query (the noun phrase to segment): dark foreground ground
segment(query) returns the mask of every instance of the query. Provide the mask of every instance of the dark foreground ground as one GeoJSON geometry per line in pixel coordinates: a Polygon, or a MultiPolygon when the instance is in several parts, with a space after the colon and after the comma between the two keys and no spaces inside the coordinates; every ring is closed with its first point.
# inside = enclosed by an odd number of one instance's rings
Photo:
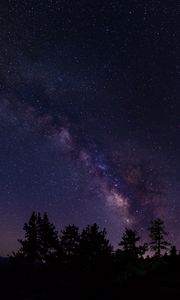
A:
{"type": "Polygon", "coordinates": [[[35,276],[26,282],[21,278],[14,278],[14,280],[8,281],[2,279],[0,284],[1,294],[0,299],[7,300],[5,299],[24,300],[56,300],[60,299],[64,300],[75,299],[142,299],[180,299],[180,280],[161,280],[151,279],[131,280],[123,283],[119,282],[109,284],[101,281],[96,283],[92,281],[86,282],[81,281],[69,282],[57,281],[52,283],[51,280],[43,278],[40,279],[35,276]]]}
{"type": "Polygon", "coordinates": [[[107,274],[95,272],[87,275],[87,274],[78,273],[77,268],[75,272],[67,273],[57,268],[47,268],[42,265],[31,269],[17,265],[13,266],[7,262],[0,263],[0,300],[12,299],[15,300],[60,300],[93,299],[91,300],[110,299],[114,300],[117,299],[162,299],[167,300],[180,299],[180,270],[178,265],[174,264],[174,266],[162,263],[157,267],[153,266],[151,271],[147,272],[142,268],[137,269],[131,266],[122,270],[108,270],[107,274]]]}
{"type": "Polygon", "coordinates": [[[34,285],[24,286],[19,281],[19,286],[13,286],[12,284],[6,285],[6,289],[1,289],[1,299],[36,300],[56,300],[61,299],[65,300],[74,299],[135,299],[180,299],[180,282],[162,282],[162,286],[156,286],[156,282],[150,283],[145,282],[141,281],[123,285],[118,284],[107,287],[106,285],[100,287],[102,288],[95,287],[90,284],[82,285],[81,286],[80,282],[78,287],[71,284],[61,283],[57,286],[53,288],[43,285],[38,287],[34,285]]]}

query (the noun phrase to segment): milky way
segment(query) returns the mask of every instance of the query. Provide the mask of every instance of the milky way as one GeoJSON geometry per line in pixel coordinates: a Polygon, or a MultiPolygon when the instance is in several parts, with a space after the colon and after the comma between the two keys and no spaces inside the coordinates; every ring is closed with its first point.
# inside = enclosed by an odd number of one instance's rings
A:
{"type": "Polygon", "coordinates": [[[180,149],[179,138],[179,96],[180,92],[179,77],[179,8],[164,1],[94,1],[40,1],[13,1],[0,2],[0,39],[1,43],[0,60],[0,235],[2,244],[0,253],[5,254],[18,247],[16,241],[22,234],[22,226],[33,210],[47,212],[60,231],[68,223],[75,223],[81,228],[93,222],[107,228],[108,236],[113,244],[117,245],[125,226],[136,228],[146,240],[149,222],[156,217],[163,217],[173,242],[180,246],[180,238],[178,234],[180,224],[179,153],[180,149]]]}
{"type": "Polygon", "coordinates": [[[56,115],[56,119],[53,115],[46,113],[40,114],[34,107],[17,101],[14,105],[10,97],[4,98],[1,105],[1,121],[7,125],[12,126],[16,138],[18,139],[25,135],[30,134],[32,140],[37,135],[45,140],[51,149],[46,150],[47,154],[55,149],[59,155],[71,157],[70,164],[72,160],[77,162],[78,166],[78,172],[81,172],[81,168],[85,168],[92,183],[94,194],[99,202],[101,198],[103,203],[110,215],[115,214],[121,220],[122,226],[134,226],[138,229],[144,230],[150,220],[157,216],[162,215],[160,211],[163,206],[161,191],[158,182],[158,176],[150,166],[146,166],[145,162],[138,161],[134,162],[118,158],[114,161],[114,157],[106,159],[106,155],[100,151],[95,143],[84,145],[78,144],[78,142],[71,132],[72,125],[67,116],[56,115]],[[20,136],[18,133],[20,130],[20,136]]]}

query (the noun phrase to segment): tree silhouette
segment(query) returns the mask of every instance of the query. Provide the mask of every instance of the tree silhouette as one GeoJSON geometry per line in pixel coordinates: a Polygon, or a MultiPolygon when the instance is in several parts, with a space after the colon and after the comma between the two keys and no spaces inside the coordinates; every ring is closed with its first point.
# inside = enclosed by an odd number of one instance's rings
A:
{"type": "Polygon", "coordinates": [[[69,268],[71,265],[71,267],[75,267],[75,263],[77,262],[77,258],[79,246],[80,239],[79,228],[77,227],[73,224],[74,225],[70,225],[66,226],[64,230],[62,230],[60,238],[59,257],[62,262],[69,268]]]}
{"type": "Polygon", "coordinates": [[[90,257],[91,257],[102,254],[103,255],[108,255],[110,254],[112,250],[112,246],[110,244],[108,239],[106,239],[106,229],[100,230],[97,224],[95,222],[93,225],[89,225],[82,231],[80,239],[80,248],[86,250],[86,253],[90,255],[90,257]]]}
{"type": "Polygon", "coordinates": [[[177,256],[177,251],[176,246],[172,245],[174,246],[171,246],[170,252],[170,256],[175,257],[177,256]]]}
{"type": "Polygon", "coordinates": [[[80,239],[79,228],[77,227],[73,224],[74,225],[68,225],[62,232],[60,239],[60,246],[62,249],[65,255],[69,257],[75,255],[79,246],[80,239]]]}
{"type": "Polygon", "coordinates": [[[151,222],[151,225],[149,229],[150,233],[151,243],[150,241],[150,246],[153,251],[155,251],[155,255],[158,257],[162,256],[161,255],[161,250],[168,250],[168,246],[171,244],[165,240],[165,236],[169,235],[168,234],[165,230],[164,221],[159,218],[151,222]]]}
{"type": "Polygon", "coordinates": [[[17,254],[19,256],[26,258],[28,261],[33,263],[36,259],[40,259],[39,251],[40,249],[38,231],[38,217],[36,213],[34,212],[33,212],[30,218],[28,223],[25,223],[23,229],[25,232],[25,239],[23,240],[18,240],[21,245],[21,247],[17,254]]]}
{"type": "Polygon", "coordinates": [[[41,215],[42,214],[33,212],[30,218],[28,223],[25,223],[23,228],[25,232],[25,239],[23,240],[17,240],[20,242],[21,246],[20,250],[14,255],[16,256],[25,258],[30,262],[35,262],[36,260],[44,262],[47,262],[48,258],[57,250],[58,246],[58,235],[54,225],[50,223],[48,217],[46,213],[45,212],[42,218],[41,215]]]}
{"type": "Polygon", "coordinates": [[[38,234],[39,240],[38,238],[39,246],[39,253],[42,261],[48,262],[47,261],[48,259],[57,252],[58,247],[59,243],[58,238],[58,233],[55,228],[54,224],[50,223],[50,222],[46,212],[45,212],[42,218],[40,214],[38,214],[38,234]]]}
{"type": "Polygon", "coordinates": [[[132,258],[135,258],[142,257],[147,250],[147,244],[139,245],[136,244],[140,241],[140,236],[138,236],[137,232],[134,230],[126,228],[125,231],[125,233],[123,234],[121,242],[119,244],[120,247],[122,247],[125,254],[132,258]]]}
{"type": "Polygon", "coordinates": [[[80,237],[79,253],[81,260],[81,262],[86,269],[88,272],[88,270],[96,268],[97,273],[102,269],[103,271],[103,265],[106,260],[107,265],[108,263],[108,259],[111,255],[112,251],[112,247],[109,242],[109,241],[106,237],[106,229],[100,230],[98,226],[95,222],[93,225],[89,225],[84,229],[83,230],[80,237]]]}

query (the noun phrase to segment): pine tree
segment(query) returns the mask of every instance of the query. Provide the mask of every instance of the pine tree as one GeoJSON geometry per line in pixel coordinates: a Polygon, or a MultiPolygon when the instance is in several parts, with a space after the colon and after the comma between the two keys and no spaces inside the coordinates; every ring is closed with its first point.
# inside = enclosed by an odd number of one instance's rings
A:
{"type": "Polygon", "coordinates": [[[18,255],[20,255],[25,258],[30,262],[34,262],[35,260],[40,258],[39,253],[40,248],[39,245],[38,226],[38,217],[36,213],[34,212],[33,212],[30,218],[28,223],[25,223],[23,229],[25,232],[25,239],[23,240],[17,240],[20,242],[21,246],[20,250],[18,251],[18,255]]]}
{"type": "Polygon", "coordinates": [[[70,257],[77,254],[77,249],[78,251],[80,239],[79,228],[77,227],[73,224],[74,225],[68,225],[62,232],[60,240],[60,246],[63,251],[64,255],[70,257]]]}
{"type": "Polygon", "coordinates": [[[48,217],[46,213],[45,212],[42,218],[41,215],[42,214],[33,212],[30,218],[28,223],[25,223],[23,228],[25,232],[25,239],[23,240],[19,240],[21,246],[20,250],[13,256],[24,258],[25,258],[30,262],[34,262],[37,260],[43,262],[47,262],[48,258],[54,254],[58,247],[58,234],[56,230],[55,231],[55,226],[51,223],[49,221],[48,217]]]}
{"type": "Polygon", "coordinates": [[[177,255],[177,251],[176,246],[172,245],[174,246],[171,246],[170,253],[171,258],[172,257],[176,257],[177,255]]]}
{"type": "Polygon", "coordinates": [[[43,217],[42,218],[40,214],[38,214],[38,230],[39,240],[40,256],[42,261],[47,261],[50,256],[51,256],[57,252],[59,242],[58,239],[58,234],[55,228],[54,224],[50,223],[47,213],[44,213],[43,217]]]}
{"type": "Polygon", "coordinates": [[[92,226],[89,225],[82,231],[80,239],[80,252],[83,257],[83,255],[87,257],[88,257],[89,260],[93,260],[93,258],[107,256],[111,255],[112,250],[112,246],[110,245],[109,241],[106,237],[106,229],[100,230],[98,226],[95,222],[92,226]]]}
{"type": "Polygon", "coordinates": [[[82,232],[80,237],[79,254],[79,265],[82,269],[84,275],[84,272],[90,276],[95,280],[102,280],[106,278],[110,275],[111,256],[112,252],[112,247],[109,242],[109,241],[106,237],[106,229],[100,230],[96,223],[92,225],[88,225],[82,232]]]}
{"type": "Polygon", "coordinates": [[[150,241],[150,246],[153,251],[155,251],[155,255],[158,257],[162,256],[161,255],[161,251],[164,250],[168,250],[168,246],[171,244],[165,240],[165,236],[169,235],[168,234],[165,230],[164,221],[159,218],[151,222],[151,225],[149,229],[150,233],[151,243],[150,241]]]}
{"type": "Polygon", "coordinates": [[[125,233],[123,234],[121,242],[118,245],[122,247],[125,254],[132,258],[135,258],[142,257],[147,250],[147,244],[139,245],[136,244],[140,241],[140,236],[138,236],[137,232],[134,230],[126,228],[125,231],[125,233]]]}
{"type": "Polygon", "coordinates": [[[78,255],[79,245],[80,239],[79,228],[77,227],[73,224],[74,225],[69,225],[65,227],[65,229],[61,232],[59,248],[58,255],[59,260],[65,268],[65,269],[68,268],[68,271],[75,271],[73,270],[77,269],[78,261],[78,255]]]}

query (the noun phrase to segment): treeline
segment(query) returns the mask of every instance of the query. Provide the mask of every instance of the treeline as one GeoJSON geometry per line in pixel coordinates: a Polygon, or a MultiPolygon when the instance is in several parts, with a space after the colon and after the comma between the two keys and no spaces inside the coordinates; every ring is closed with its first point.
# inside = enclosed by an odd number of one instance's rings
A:
{"type": "MultiPolygon", "coordinates": [[[[65,227],[59,234],[53,223],[51,223],[46,213],[42,214],[33,212],[28,222],[24,224],[23,228],[25,233],[24,239],[19,240],[20,246],[19,250],[13,253],[9,260],[9,267],[5,270],[6,276],[2,276],[5,283],[5,291],[10,284],[12,288],[9,292],[9,299],[20,299],[120,299],[122,295],[134,297],[138,295],[139,299],[142,293],[142,299],[151,299],[160,295],[164,299],[180,299],[180,256],[175,247],[168,242],[168,235],[163,220],[158,218],[151,222],[148,229],[149,233],[149,243],[143,243],[137,231],[130,228],[126,228],[119,242],[118,248],[114,250],[107,236],[106,229],[101,230],[97,224],[89,225],[80,231],[78,227],[73,224],[65,227]],[[172,297],[172,288],[174,294],[177,298],[172,297]],[[167,291],[168,287],[171,290],[169,295],[167,291]]],[[[1,283],[1,271],[0,273],[0,285],[1,283]]]]}
{"type": "Polygon", "coordinates": [[[96,223],[89,225],[80,232],[79,228],[73,224],[74,225],[69,225],[64,228],[59,235],[53,223],[50,222],[47,213],[42,214],[33,212],[28,222],[24,224],[25,238],[22,240],[18,240],[21,246],[17,253],[13,253],[13,257],[26,260],[27,262],[34,263],[40,262],[44,263],[48,263],[56,259],[67,263],[71,262],[73,257],[81,256],[89,258],[93,261],[93,258],[102,256],[106,257],[114,255],[125,255],[129,257],[129,259],[134,259],[143,258],[148,253],[160,258],[164,254],[177,255],[176,247],[171,245],[167,240],[168,233],[166,232],[164,222],[159,218],[152,221],[148,229],[150,241],[149,243],[141,243],[141,238],[138,234],[137,231],[129,228],[125,228],[125,231],[119,243],[119,248],[115,251],[106,236],[106,229],[101,230],[96,223]]]}

